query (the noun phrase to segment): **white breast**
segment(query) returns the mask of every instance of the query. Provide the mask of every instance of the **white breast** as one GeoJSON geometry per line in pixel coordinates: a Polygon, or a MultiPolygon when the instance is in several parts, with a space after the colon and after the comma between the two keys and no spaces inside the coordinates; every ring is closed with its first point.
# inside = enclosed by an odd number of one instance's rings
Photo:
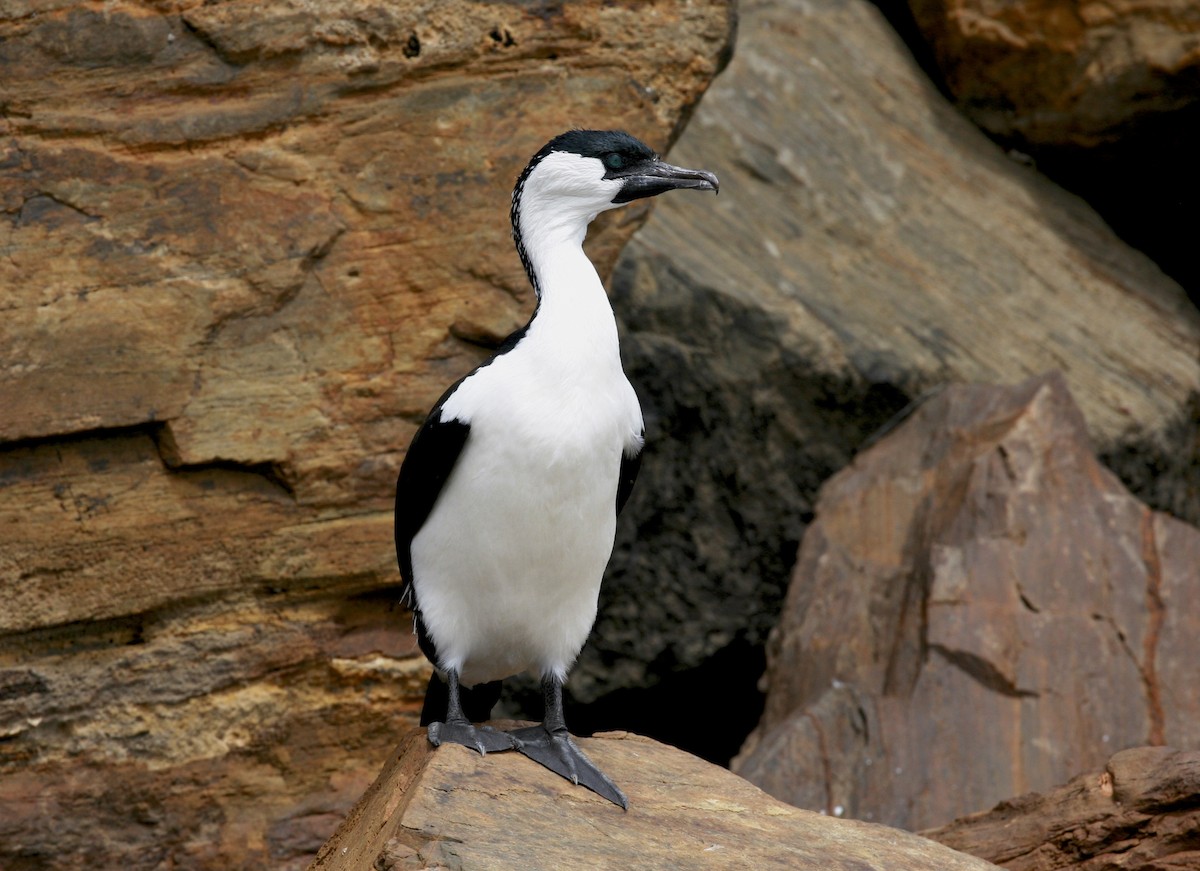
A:
{"type": "Polygon", "coordinates": [[[457,418],[471,424],[469,440],[429,519],[412,542],[415,586],[424,621],[438,649],[441,667],[458,670],[464,685],[503,678],[529,669],[565,678],[594,621],[601,578],[612,550],[616,520],[615,503],[622,453],[642,429],[636,395],[618,366],[566,366],[545,356],[551,349],[531,334],[518,348],[467,378],[443,408],[443,419],[457,418]]]}

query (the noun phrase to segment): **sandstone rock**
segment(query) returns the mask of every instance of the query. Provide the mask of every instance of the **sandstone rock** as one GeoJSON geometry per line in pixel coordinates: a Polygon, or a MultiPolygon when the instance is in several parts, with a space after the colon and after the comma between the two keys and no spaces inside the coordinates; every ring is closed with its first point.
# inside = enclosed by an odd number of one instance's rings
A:
{"type": "Polygon", "coordinates": [[[922,834],[950,846],[988,859],[1012,871],[1049,871],[1053,869],[1121,869],[1125,871],[1159,871],[1200,867],[1200,752],[1160,747],[1141,747],[1120,752],[1110,759],[1103,770],[1080,776],[1044,794],[1028,794],[922,834]]]}
{"type": "Polygon", "coordinates": [[[995,134],[1038,144],[1091,146],[1118,138],[1154,116],[1167,116],[1196,105],[1200,98],[1194,84],[1200,69],[1200,9],[1189,0],[1150,0],[1056,4],[1033,2],[992,3],[981,0],[909,0],[909,5],[957,102],[978,124],[995,134]]]}
{"type": "MultiPolygon", "coordinates": [[[[522,6],[504,2],[185,3],[5,3],[0,13],[0,600],[0,865],[7,867],[292,867],[307,860],[418,705],[424,669],[396,600],[390,509],[397,467],[415,427],[439,393],[530,312],[532,297],[508,235],[508,196],[521,165],[550,136],[572,125],[622,126],[665,148],[729,52],[732,4],[665,0],[631,8],[598,2],[522,6]],[[66,829],[32,807],[60,807],[72,820],[66,829]]],[[[647,212],[639,210],[596,229],[592,252],[605,269],[647,212]]]]}
{"type": "MultiPolygon", "coordinates": [[[[629,726],[629,717],[661,704],[660,721],[676,718],[687,694],[664,691],[668,672],[698,672],[690,687],[721,684],[723,693],[736,692],[734,670],[709,666],[716,654],[740,657],[744,674],[774,623],[818,486],[897,410],[935,385],[960,381],[1011,383],[1054,368],[1063,370],[1097,448],[1141,495],[1191,522],[1200,522],[1200,359],[1200,318],[1178,286],[1114,236],[1086,205],[1007,157],[939,96],[871,2],[743,2],[737,55],[706,96],[671,155],[674,161],[712,168],[722,179],[721,195],[702,210],[680,200],[663,202],[623,254],[612,283],[627,361],[648,419],[647,453],[603,596],[599,625],[572,682],[578,698],[601,701],[612,685],[656,687],[622,703],[606,723],[629,726]]],[[[753,687],[745,676],[735,709],[751,707],[753,687]]],[[[692,692],[697,716],[707,703],[704,692],[692,692]]]]}
{"type": "Polygon", "coordinates": [[[1114,750],[1145,744],[1200,745],[1200,690],[1194,671],[1200,656],[1200,618],[1192,605],[1200,596],[1200,530],[1139,504],[1091,454],[1083,420],[1060,377],[1052,374],[1011,388],[950,386],[823,487],[816,519],[808,528],[769,663],[767,709],[734,769],[776,796],[808,807],[844,806],[849,815],[913,829],[930,826],[1028,791],[1049,789],[1080,770],[1101,766],[1114,750]]]}
{"type": "Polygon", "coordinates": [[[726,770],[659,743],[627,733],[613,733],[580,742],[586,753],[627,791],[631,804],[627,813],[517,754],[492,754],[484,758],[463,747],[447,745],[432,752],[421,730],[409,734],[310,868],[314,870],[456,868],[462,871],[585,868],[606,869],[820,869],[826,871],[875,869],[949,871],[995,867],[909,833],[802,811],[780,803],[726,770]]]}

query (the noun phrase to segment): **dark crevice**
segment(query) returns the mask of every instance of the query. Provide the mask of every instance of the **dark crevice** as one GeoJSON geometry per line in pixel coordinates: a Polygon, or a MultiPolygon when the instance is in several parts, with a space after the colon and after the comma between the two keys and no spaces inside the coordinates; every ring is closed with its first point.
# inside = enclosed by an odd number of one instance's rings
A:
{"type": "Polygon", "coordinates": [[[489,34],[490,38],[497,44],[504,47],[511,47],[517,44],[511,33],[507,28],[503,28],[496,27],[491,30],[489,34]]]}
{"type": "Polygon", "coordinates": [[[90,652],[145,644],[153,634],[152,627],[188,611],[207,606],[221,598],[215,592],[173,600],[169,605],[132,614],[92,620],[83,620],[7,633],[0,637],[0,655],[13,656],[19,661],[41,661],[51,657],[84,654],[90,652]]]}
{"type": "Polygon", "coordinates": [[[893,384],[877,384],[871,386],[871,390],[877,393],[881,405],[902,405],[899,411],[866,438],[856,449],[856,454],[866,451],[909,419],[927,402],[942,392],[946,385],[942,384],[935,385],[923,391],[909,402],[903,390],[893,384]]]}
{"type": "Polygon", "coordinates": [[[45,191],[41,191],[26,197],[14,214],[14,223],[18,226],[44,222],[48,212],[56,206],[67,210],[81,217],[87,224],[100,220],[102,216],[91,213],[79,206],[55,194],[45,191]]]}
{"type": "Polygon", "coordinates": [[[295,489],[287,474],[284,464],[278,461],[247,462],[224,458],[214,458],[199,462],[183,462],[168,421],[154,427],[151,436],[165,468],[173,473],[197,475],[214,472],[227,472],[254,476],[263,480],[292,500],[296,499],[295,489]]]}
{"type": "MultiPolygon", "coordinates": [[[[201,476],[214,472],[225,472],[249,476],[294,501],[296,497],[294,486],[283,463],[279,461],[248,462],[219,458],[197,463],[184,463],[180,459],[168,421],[149,421],[127,426],[103,427],[69,433],[31,437],[0,443],[0,485],[24,479],[34,473],[25,461],[4,462],[19,453],[47,448],[61,449],[93,442],[116,440],[149,440],[166,470],[179,475],[201,476]]],[[[107,458],[95,457],[88,461],[93,472],[102,473],[113,461],[107,458]]],[[[207,489],[216,486],[214,482],[201,482],[201,486],[207,489]]]]}
{"type": "Polygon", "coordinates": [[[930,81],[947,101],[954,102],[932,48],[924,37],[917,23],[908,0],[872,0],[873,4],[878,8],[908,50],[914,61],[930,81]]]}
{"type": "Polygon", "coordinates": [[[231,67],[241,67],[242,63],[228,56],[224,49],[218,44],[211,34],[199,27],[185,15],[179,19],[184,30],[199,43],[208,49],[218,59],[223,63],[231,67]]]}
{"type": "MultiPolygon", "coordinates": [[[[162,423],[154,420],[126,426],[99,427],[58,434],[31,436],[0,442],[0,459],[6,454],[19,451],[32,450],[47,446],[63,446],[95,440],[153,437],[154,431],[161,427],[162,423]]],[[[4,479],[0,477],[0,484],[4,479]]]]}
{"type": "Polygon", "coordinates": [[[1039,694],[1033,691],[1019,689],[1009,678],[1004,675],[991,663],[982,657],[966,651],[954,650],[938,644],[930,644],[929,649],[939,654],[950,664],[962,671],[987,689],[1005,696],[1016,698],[1036,698],[1039,694]]]}

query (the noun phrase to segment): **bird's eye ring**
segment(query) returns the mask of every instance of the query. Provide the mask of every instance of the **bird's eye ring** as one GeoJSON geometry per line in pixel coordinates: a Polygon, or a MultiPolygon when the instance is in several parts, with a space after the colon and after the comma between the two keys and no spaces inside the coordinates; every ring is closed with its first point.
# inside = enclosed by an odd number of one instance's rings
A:
{"type": "Polygon", "coordinates": [[[622,169],[625,165],[625,158],[620,154],[615,152],[611,152],[605,155],[604,160],[605,165],[609,168],[615,170],[622,169]]]}

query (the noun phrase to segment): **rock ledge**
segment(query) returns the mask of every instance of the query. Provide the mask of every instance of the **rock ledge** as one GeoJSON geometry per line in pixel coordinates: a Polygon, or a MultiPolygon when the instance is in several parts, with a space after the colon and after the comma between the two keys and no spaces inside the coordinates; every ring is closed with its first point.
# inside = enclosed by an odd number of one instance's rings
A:
{"type": "Polygon", "coordinates": [[[996,867],[921,837],[890,828],[803,811],[773,799],[740,777],[674,748],[628,733],[609,733],[579,742],[584,749],[629,795],[631,809],[626,813],[586,790],[575,787],[517,754],[493,754],[483,758],[463,747],[445,746],[435,751],[425,741],[424,730],[413,730],[406,735],[380,774],[312,864],[310,871],[375,868],[384,871],[424,868],[487,869],[635,868],[642,869],[710,868],[869,869],[964,871],[996,867]]]}

